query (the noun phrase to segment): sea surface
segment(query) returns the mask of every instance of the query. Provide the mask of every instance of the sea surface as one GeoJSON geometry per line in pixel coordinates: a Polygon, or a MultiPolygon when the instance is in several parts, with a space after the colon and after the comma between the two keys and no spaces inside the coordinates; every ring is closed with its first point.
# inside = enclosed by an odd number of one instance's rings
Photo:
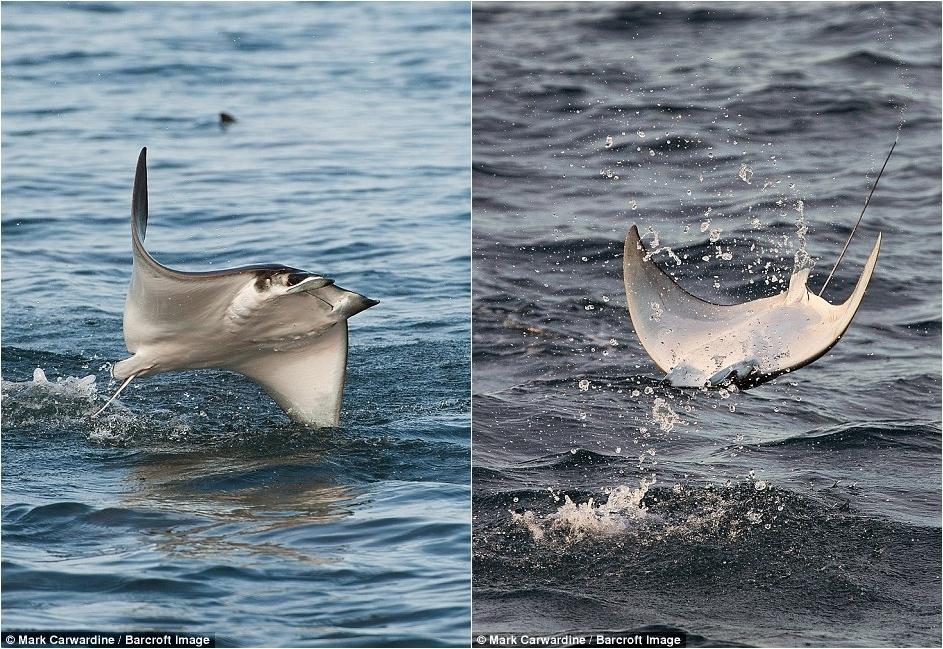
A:
{"type": "Polygon", "coordinates": [[[585,633],[595,631],[684,630],[691,645],[939,646],[941,627],[941,182],[940,4],[933,3],[521,4],[476,4],[473,17],[473,448],[474,632],[585,633]],[[880,260],[860,311],[842,341],[816,363],[747,392],[669,389],[633,333],[622,284],[622,243],[630,224],[638,224],[656,261],[696,296],[731,304],[782,292],[803,244],[815,262],[809,286],[818,293],[855,221],[885,156],[899,134],[899,142],[846,257],[823,296],[834,303],[847,297],[879,232],[884,236],[880,260]]]}
{"type": "Polygon", "coordinates": [[[2,615],[4,629],[168,630],[217,633],[218,644],[252,646],[424,646],[464,644],[470,624],[469,553],[469,8],[467,3],[424,4],[92,3],[3,3],[2,10],[2,615]],[[349,370],[341,428],[315,431],[293,424],[256,385],[236,374],[213,371],[171,373],[135,382],[99,420],[88,417],[117,386],[109,380],[109,364],[127,356],[122,335],[123,302],[131,271],[129,208],[135,161],[142,146],[148,147],[150,198],[149,248],[162,263],[192,271],[273,262],[322,272],[344,287],[380,300],[381,304],[351,319],[349,370]],[[223,110],[237,119],[224,129],[217,116],[223,110]]]}

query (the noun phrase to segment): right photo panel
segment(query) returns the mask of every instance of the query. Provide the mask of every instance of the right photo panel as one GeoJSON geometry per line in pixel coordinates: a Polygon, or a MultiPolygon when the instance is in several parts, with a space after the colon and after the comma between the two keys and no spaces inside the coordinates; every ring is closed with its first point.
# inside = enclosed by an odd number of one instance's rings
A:
{"type": "Polygon", "coordinates": [[[473,646],[939,646],[941,630],[941,10],[934,3],[476,3],[473,13],[473,646]]]}

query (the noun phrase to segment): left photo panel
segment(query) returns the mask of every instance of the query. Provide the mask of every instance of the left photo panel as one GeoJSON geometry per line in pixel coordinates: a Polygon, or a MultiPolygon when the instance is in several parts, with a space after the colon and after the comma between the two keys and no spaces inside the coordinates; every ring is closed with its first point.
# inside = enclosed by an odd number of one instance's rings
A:
{"type": "Polygon", "coordinates": [[[2,3],[2,630],[2,646],[37,646],[54,634],[82,646],[467,646],[470,629],[470,3],[2,3]]]}

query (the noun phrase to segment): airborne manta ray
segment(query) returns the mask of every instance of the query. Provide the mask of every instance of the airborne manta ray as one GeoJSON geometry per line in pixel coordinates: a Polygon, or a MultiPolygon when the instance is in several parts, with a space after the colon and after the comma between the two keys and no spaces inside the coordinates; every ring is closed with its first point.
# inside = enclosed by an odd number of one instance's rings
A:
{"type": "Polygon", "coordinates": [[[280,265],[251,265],[228,270],[185,272],[172,269],[157,262],[144,247],[148,216],[146,147],[140,152],[134,180],[131,212],[132,276],[125,306],[123,327],[126,346],[132,356],[115,364],[112,376],[125,382],[96,416],[134,379],[172,370],[219,368],[241,373],[259,384],[293,420],[312,427],[336,426],[339,422],[348,350],[347,319],[379,302],[341,288],[319,274],[280,265]]]}
{"type": "Polygon", "coordinates": [[[807,288],[809,268],[798,270],[791,275],[788,289],[780,294],[741,304],[719,305],[698,298],[684,290],[666,273],[654,263],[640,238],[638,228],[633,224],[625,240],[623,273],[629,313],[640,342],[657,366],[666,373],[665,381],[677,387],[713,387],[732,383],[740,387],[751,387],[811,363],[826,353],[845,333],[860,305],[877,262],[881,241],[880,233],[854,290],[842,304],[832,305],[807,288]]]}
{"type": "Polygon", "coordinates": [[[665,381],[677,387],[712,387],[731,384],[744,388],[751,387],[812,363],[832,348],[847,330],[861,303],[877,263],[882,238],[879,234],[853,292],[843,303],[833,305],[820,297],[840,264],[859,225],[897,144],[895,139],[839,256],[818,294],[813,294],[807,287],[810,268],[801,267],[792,273],[787,290],[777,295],[734,305],[719,305],[698,298],[684,290],[665,272],[654,263],[641,240],[637,226],[631,226],[624,243],[623,275],[629,313],[640,342],[652,359],[666,374],[665,381]]]}

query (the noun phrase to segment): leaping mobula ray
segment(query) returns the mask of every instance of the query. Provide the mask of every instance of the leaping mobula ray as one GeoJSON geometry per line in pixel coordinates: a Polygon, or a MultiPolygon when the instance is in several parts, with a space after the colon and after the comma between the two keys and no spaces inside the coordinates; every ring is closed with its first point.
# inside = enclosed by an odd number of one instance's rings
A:
{"type": "MultiPolygon", "coordinates": [[[[637,226],[633,225],[628,232],[624,246],[623,277],[629,313],[636,333],[643,347],[658,367],[666,373],[665,382],[678,387],[715,387],[734,384],[739,388],[752,387],[809,364],[827,353],[846,332],[861,303],[875,268],[881,245],[880,232],[851,295],[841,304],[831,304],[818,295],[811,292],[807,286],[810,268],[799,268],[792,273],[787,290],[776,295],[740,304],[722,305],[702,300],[687,292],[657,265],[641,240],[637,226]]],[[[893,145],[832,272],[837,268],[854,234],[893,150],[893,145]]]]}
{"type": "Polygon", "coordinates": [[[219,368],[241,373],[260,385],[293,420],[312,427],[330,427],[339,424],[348,350],[347,319],[379,302],[344,289],[319,274],[280,265],[252,265],[226,270],[186,272],[168,268],[154,259],[144,247],[148,215],[146,148],[140,151],[134,180],[131,213],[132,277],[125,305],[123,326],[126,345],[132,356],[113,365],[112,375],[124,383],[96,416],[119,395],[131,380],[173,370],[219,368]]]}
{"type": "Polygon", "coordinates": [[[698,298],[684,290],[666,273],[654,263],[640,238],[638,228],[632,225],[624,245],[624,281],[630,317],[641,344],[658,367],[666,373],[665,380],[676,387],[714,387],[733,383],[741,389],[754,386],[811,363],[826,353],[846,331],[859,307],[877,262],[881,239],[879,235],[853,293],[843,303],[834,305],[811,292],[807,286],[809,267],[791,274],[788,289],[780,294],[740,304],[718,305],[698,298]]]}

